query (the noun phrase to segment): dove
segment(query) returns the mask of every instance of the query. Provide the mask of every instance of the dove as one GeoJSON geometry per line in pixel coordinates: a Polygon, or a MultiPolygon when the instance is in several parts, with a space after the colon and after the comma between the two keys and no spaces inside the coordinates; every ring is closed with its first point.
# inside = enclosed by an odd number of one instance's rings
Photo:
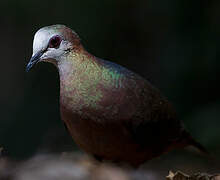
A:
{"type": "Polygon", "coordinates": [[[68,130],[74,141],[82,150],[91,155],[100,161],[105,160],[117,163],[126,163],[134,167],[138,167],[145,162],[157,157],[176,148],[183,148],[187,146],[193,146],[205,153],[208,151],[190,135],[184,127],[182,122],[178,119],[174,109],[165,97],[161,94],[159,90],[150,84],[146,79],[122,66],[106,60],[97,57],[89,53],[83,46],[79,37],[76,32],[64,25],[51,25],[40,29],[35,34],[33,42],[33,54],[25,70],[29,71],[33,66],[39,62],[48,62],[54,64],[58,69],[60,80],[60,108],[61,118],[68,130]]]}

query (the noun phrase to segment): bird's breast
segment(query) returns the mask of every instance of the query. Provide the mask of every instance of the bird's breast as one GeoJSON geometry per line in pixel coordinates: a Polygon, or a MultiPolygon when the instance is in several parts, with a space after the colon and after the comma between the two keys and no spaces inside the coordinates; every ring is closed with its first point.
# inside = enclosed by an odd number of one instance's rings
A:
{"type": "Polygon", "coordinates": [[[98,155],[103,157],[107,159],[114,159],[115,157],[122,158],[130,157],[127,155],[132,153],[132,152],[137,150],[139,146],[133,142],[131,135],[127,130],[123,124],[123,120],[118,119],[117,123],[116,121],[111,122],[105,119],[101,119],[100,115],[97,114],[96,118],[100,120],[94,120],[95,113],[93,117],[89,118],[83,115],[76,114],[69,111],[62,106],[61,111],[62,120],[66,123],[68,129],[76,144],[85,151],[91,154],[98,155]],[[126,154],[126,156],[124,157],[123,156],[126,154]]]}
{"type": "Polygon", "coordinates": [[[133,90],[128,89],[120,87],[109,87],[101,81],[98,83],[93,85],[89,84],[76,80],[75,80],[71,87],[67,87],[71,84],[66,84],[65,86],[61,86],[60,98],[60,102],[63,106],[70,111],[81,116],[90,117],[90,118],[95,116],[96,121],[98,118],[97,117],[108,119],[110,120],[121,119],[127,119],[131,117],[136,111],[139,103],[138,96],[135,95],[133,90]]]}

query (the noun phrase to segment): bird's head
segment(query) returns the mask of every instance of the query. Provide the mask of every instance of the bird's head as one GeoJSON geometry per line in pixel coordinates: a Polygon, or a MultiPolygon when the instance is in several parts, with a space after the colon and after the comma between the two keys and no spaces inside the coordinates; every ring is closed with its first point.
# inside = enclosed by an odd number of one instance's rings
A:
{"type": "Polygon", "coordinates": [[[63,25],[54,25],[50,26],[44,27],[37,31],[34,37],[33,44],[33,54],[26,68],[26,71],[28,71],[36,64],[41,61],[52,62],[50,63],[56,64],[60,62],[63,58],[64,57],[68,55],[68,53],[75,50],[76,51],[80,49],[81,47],[80,40],[78,36],[74,31],[67,27],[63,25]]]}

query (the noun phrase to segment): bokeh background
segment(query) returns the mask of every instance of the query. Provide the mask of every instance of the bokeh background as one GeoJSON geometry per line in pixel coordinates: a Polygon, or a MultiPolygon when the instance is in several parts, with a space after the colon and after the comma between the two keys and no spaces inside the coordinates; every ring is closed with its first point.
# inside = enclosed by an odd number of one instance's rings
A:
{"type": "Polygon", "coordinates": [[[26,0],[2,0],[0,4],[0,57],[1,63],[0,80],[1,84],[0,93],[0,146],[4,147],[10,157],[20,159],[30,157],[39,152],[60,152],[78,150],[65,130],[59,114],[59,76],[54,66],[49,64],[39,64],[29,73],[25,73],[25,67],[32,54],[32,42],[34,34],[41,27],[53,24],[64,24],[75,30],[80,36],[84,45],[88,51],[97,56],[120,64],[138,73],[150,81],[163,92],[174,105],[178,113],[179,118],[184,121],[186,127],[196,139],[209,149],[215,156],[220,156],[220,86],[219,82],[220,66],[219,56],[220,4],[219,0],[139,0],[81,0],[55,0],[51,1],[39,0],[34,1],[26,0]]]}

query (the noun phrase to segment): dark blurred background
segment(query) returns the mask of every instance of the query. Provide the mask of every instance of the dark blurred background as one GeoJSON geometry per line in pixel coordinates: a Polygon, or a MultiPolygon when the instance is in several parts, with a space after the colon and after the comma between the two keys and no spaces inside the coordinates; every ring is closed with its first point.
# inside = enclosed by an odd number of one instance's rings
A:
{"type": "Polygon", "coordinates": [[[70,151],[77,150],[65,129],[59,115],[59,76],[54,66],[49,64],[39,64],[29,73],[25,73],[25,66],[32,54],[32,44],[34,33],[41,27],[53,24],[64,24],[70,27],[79,34],[86,49],[93,54],[99,57],[116,62],[140,74],[161,90],[174,105],[178,113],[179,118],[184,121],[186,127],[196,139],[209,149],[216,156],[220,155],[220,146],[219,142],[220,136],[220,86],[219,82],[220,64],[219,58],[220,6],[219,0],[139,0],[92,0],[61,0],[46,1],[42,0],[31,1],[27,0],[6,0],[0,2],[0,55],[1,63],[0,80],[1,84],[0,93],[0,146],[4,147],[10,156],[18,159],[28,157],[38,152],[50,151],[55,152],[70,151]]]}

